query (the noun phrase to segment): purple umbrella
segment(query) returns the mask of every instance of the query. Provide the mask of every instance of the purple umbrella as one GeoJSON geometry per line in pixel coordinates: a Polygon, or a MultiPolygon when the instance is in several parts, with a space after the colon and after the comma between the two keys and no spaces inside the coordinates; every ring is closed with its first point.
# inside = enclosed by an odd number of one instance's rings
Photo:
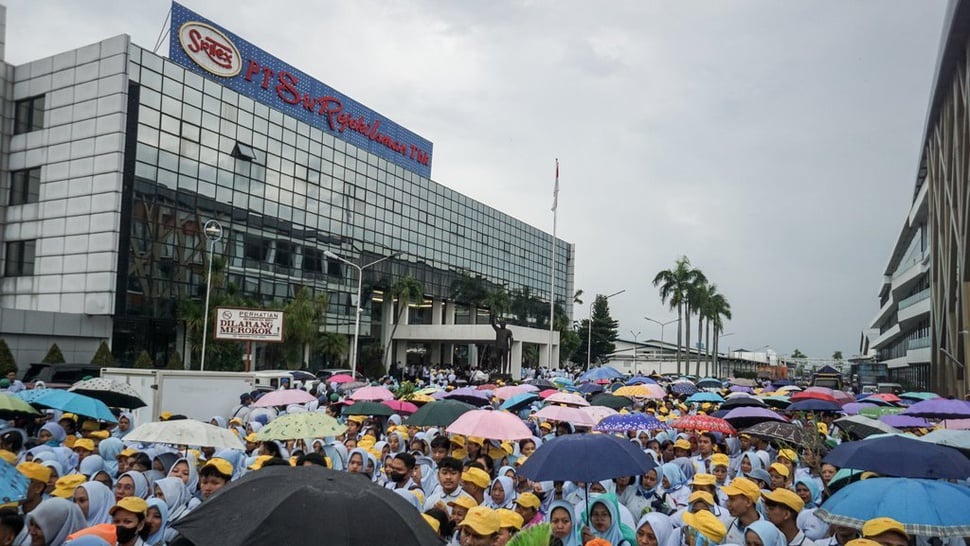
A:
{"type": "Polygon", "coordinates": [[[916,403],[910,406],[900,414],[918,417],[941,419],[955,419],[970,418],[970,403],[964,401],[952,399],[935,398],[916,403]]]}
{"type": "Polygon", "coordinates": [[[634,413],[630,414],[619,414],[606,417],[599,422],[594,428],[595,431],[604,432],[622,432],[634,430],[659,430],[668,429],[669,426],[655,417],[639,413],[634,413]]]}
{"type": "Polygon", "coordinates": [[[848,415],[858,415],[861,410],[867,407],[877,407],[875,404],[859,402],[851,402],[853,403],[848,403],[842,406],[841,410],[848,415]]]}
{"type": "Polygon", "coordinates": [[[469,387],[458,389],[444,395],[443,399],[452,399],[457,400],[478,406],[483,406],[489,403],[489,391],[482,391],[469,387]]]}
{"type": "Polygon", "coordinates": [[[734,392],[741,392],[752,393],[753,391],[752,387],[737,385],[731,385],[733,386],[729,387],[729,391],[734,392]]]}
{"type": "Polygon", "coordinates": [[[893,427],[901,429],[904,428],[927,428],[933,426],[923,418],[896,414],[898,415],[884,415],[879,418],[879,420],[893,427]]]}
{"type": "Polygon", "coordinates": [[[788,422],[785,418],[773,411],[765,408],[751,407],[738,407],[725,414],[723,418],[737,429],[746,428],[765,421],[777,421],[788,422]]]}

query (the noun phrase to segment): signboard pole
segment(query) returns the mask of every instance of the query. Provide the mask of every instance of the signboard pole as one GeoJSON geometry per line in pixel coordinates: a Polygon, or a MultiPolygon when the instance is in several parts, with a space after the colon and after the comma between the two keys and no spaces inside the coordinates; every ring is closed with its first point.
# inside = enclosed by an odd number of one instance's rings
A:
{"type": "Polygon", "coordinates": [[[252,342],[247,340],[246,345],[246,352],[245,365],[244,372],[250,372],[252,367],[252,342]]]}

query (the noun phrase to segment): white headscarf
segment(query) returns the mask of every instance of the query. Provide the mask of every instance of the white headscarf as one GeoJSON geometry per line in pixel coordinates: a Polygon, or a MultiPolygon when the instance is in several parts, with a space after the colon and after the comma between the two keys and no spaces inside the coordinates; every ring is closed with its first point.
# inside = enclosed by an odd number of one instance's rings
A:
{"type": "Polygon", "coordinates": [[[88,496],[88,510],[85,518],[87,527],[100,524],[110,523],[112,519],[109,512],[115,501],[114,495],[111,489],[100,482],[94,481],[83,482],[79,487],[85,490],[88,496]]]}
{"type": "Polygon", "coordinates": [[[68,535],[86,527],[86,520],[79,507],[72,502],[62,498],[52,497],[43,501],[32,511],[27,515],[25,525],[33,522],[43,531],[44,539],[47,546],[62,546],[65,542],[68,535]]]}
{"type": "Polygon", "coordinates": [[[180,478],[173,476],[161,479],[155,482],[155,486],[159,488],[164,496],[164,501],[169,510],[168,514],[170,522],[174,522],[186,512],[191,495],[185,485],[180,478]]]}

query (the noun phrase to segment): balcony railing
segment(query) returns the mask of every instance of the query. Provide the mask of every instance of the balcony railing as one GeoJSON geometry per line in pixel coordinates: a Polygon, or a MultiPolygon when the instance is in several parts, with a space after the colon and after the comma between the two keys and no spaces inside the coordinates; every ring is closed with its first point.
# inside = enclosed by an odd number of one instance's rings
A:
{"type": "Polygon", "coordinates": [[[904,309],[930,297],[930,289],[925,289],[913,295],[899,301],[898,306],[898,310],[904,309]]]}
{"type": "Polygon", "coordinates": [[[919,338],[912,339],[908,341],[907,348],[910,350],[925,348],[929,347],[931,342],[930,337],[925,337],[919,338]]]}

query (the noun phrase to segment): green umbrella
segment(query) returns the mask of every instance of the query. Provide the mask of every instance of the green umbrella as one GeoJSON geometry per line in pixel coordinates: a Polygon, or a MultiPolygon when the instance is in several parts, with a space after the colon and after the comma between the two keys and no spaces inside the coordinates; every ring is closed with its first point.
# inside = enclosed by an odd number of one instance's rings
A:
{"type": "Polygon", "coordinates": [[[341,414],[346,415],[384,416],[389,416],[395,413],[393,409],[388,406],[378,402],[366,401],[359,401],[350,406],[345,407],[341,414]]]}
{"type": "Polygon", "coordinates": [[[892,415],[900,413],[906,409],[902,407],[880,406],[878,407],[866,407],[861,409],[859,413],[870,418],[877,419],[884,415],[892,415]]]}
{"type": "Polygon", "coordinates": [[[631,399],[623,396],[618,396],[607,393],[602,393],[595,396],[590,400],[590,404],[594,406],[603,406],[617,410],[634,405],[631,399]]]}
{"type": "Polygon", "coordinates": [[[926,400],[936,398],[940,398],[938,394],[931,392],[907,392],[897,395],[901,398],[913,399],[918,400],[926,400]]]}
{"type": "Polygon", "coordinates": [[[779,409],[784,409],[788,407],[792,402],[788,397],[782,396],[766,396],[761,398],[764,403],[769,406],[779,409]]]}
{"type": "Polygon", "coordinates": [[[451,425],[458,417],[467,412],[478,408],[472,405],[457,400],[443,399],[426,404],[404,421],[404,424],[416,426],[436,426],[445,427],[451,425]]]}
{"type": "Polygon", "coordinates": [[[0,419],[13,419],[17,417],[35,416],[40,414],[37,410],[28,403],[19,397],[4,393],[0,393],[0,419]]]}
{"type": "Polygon", "coordinates": [[[335,419],[321,412],[307,412],[290,414],[275,419],[257,432],[256,436],[258,441],[275,440],[314,439],[340,435],[347,430],[346,425],[341,424],[335,419]]]}

